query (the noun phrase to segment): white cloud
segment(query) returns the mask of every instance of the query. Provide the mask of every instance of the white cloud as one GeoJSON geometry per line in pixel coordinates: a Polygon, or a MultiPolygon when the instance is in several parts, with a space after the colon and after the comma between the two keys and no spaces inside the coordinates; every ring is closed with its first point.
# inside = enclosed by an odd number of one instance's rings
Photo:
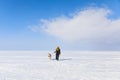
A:
{"type": "Polygon", "coordinates": [[[58,38],[64,41],[69,42],[74,42],[85,41],[102,42],[111,43],[120,42],[119,40],[120,40],[119,36],[120,34],[120,19],[114,20],[112,20],[108,18],[110,14],[111,11],[105,8],[87,8],[89,9],[85,9],[77,12],[70,17],[64,16],[57,17],[49,20],[42,19],[40,22],[39,28],[40,27],[42,27],[42,30],[49,34],[58,38]]]}

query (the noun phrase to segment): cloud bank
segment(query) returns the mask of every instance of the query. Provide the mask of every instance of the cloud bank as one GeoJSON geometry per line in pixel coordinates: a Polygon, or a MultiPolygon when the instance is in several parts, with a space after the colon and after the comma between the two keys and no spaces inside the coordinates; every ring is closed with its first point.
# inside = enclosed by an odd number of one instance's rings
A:
{"type": "Polygon", "coordinates": [[[61,16],[47,20],[48,19],[41,19],[40,21],[40,25],[37,27],[41,27],[43,31],[49,34],[58,38],[63,41],[72,43],[85,41],[88,42],[90,41],[100,43],[107,43],[111,44],[112,43],[116,43],[120,42],[120,37],[119,39],[120,31],[120,19],[113,20],[109,18],[111,11],[109,9],[103,8],[89,8],[87,9],[86,9],[76,12],[71,16],[61,16]]]}

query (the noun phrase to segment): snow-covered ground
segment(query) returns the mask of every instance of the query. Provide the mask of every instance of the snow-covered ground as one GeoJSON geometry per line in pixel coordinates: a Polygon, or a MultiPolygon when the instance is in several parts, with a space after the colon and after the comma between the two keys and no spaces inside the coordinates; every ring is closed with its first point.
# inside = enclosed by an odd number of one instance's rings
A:
{"type": "Polygon", "coordinates": [[[62,52],[61,56],[59,61],[54,60],[55,54],[52,54],[52,58],[53,60],[49,60],[47,56],[47,55],[49,51],[0,51],[0,80],[120,80],[120,52],[89,52],[71,51],[66,51],[62,52]]]}

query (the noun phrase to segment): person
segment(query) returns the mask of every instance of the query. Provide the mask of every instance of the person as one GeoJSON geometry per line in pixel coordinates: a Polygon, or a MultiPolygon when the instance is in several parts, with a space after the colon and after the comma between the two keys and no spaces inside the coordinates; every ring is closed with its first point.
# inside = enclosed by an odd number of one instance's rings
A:
{"type": "Polygon", "coordinates": [[[59,46],[58,45],[55,51],[56,55],[56,60],[59,60],[59,56],[61,53],[59,46]]]}

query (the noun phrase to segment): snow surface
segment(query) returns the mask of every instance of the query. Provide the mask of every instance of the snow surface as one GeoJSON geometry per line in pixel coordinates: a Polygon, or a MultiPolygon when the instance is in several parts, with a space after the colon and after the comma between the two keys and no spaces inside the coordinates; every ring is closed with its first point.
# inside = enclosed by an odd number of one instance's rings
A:
{"type": "Polygon", "coordinates": [[[120,52],[89,52],[71,51],[65,51],[60,55],[60,59],[61,60],[57,61],[54,59],[55,55],[53,53],[52,56],[52,60],[49,60],[47,56],[47,55],[49,51],[0,51],[0,80],[120,80],[120,52]]]}

